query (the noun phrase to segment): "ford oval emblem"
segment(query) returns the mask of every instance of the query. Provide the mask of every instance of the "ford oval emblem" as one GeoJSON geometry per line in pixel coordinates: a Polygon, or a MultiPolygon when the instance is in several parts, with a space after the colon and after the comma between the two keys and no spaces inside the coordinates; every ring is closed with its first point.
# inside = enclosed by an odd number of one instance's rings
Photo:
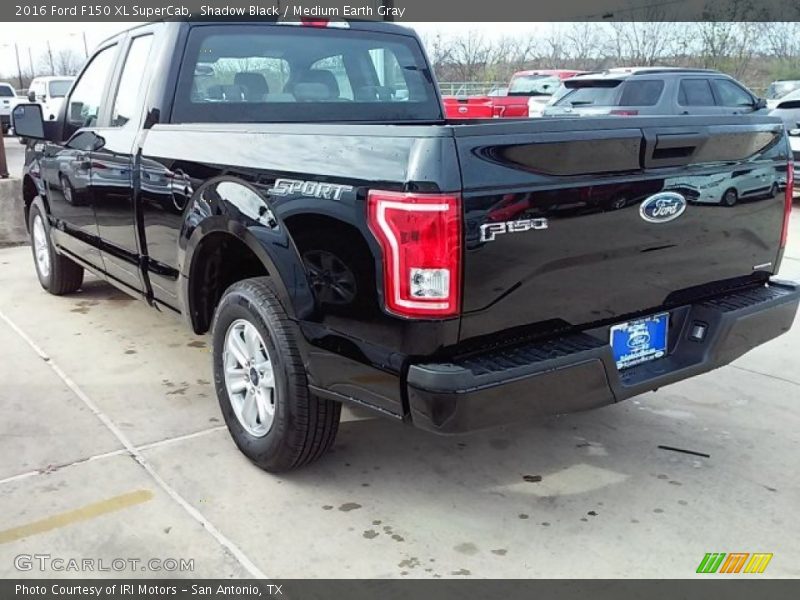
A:
{"type": "Polygon", "coordinates": [[[651,196],[644,200],[640,206],[640,215],[645,221],[653,223],[663,223],[671,221],[679,217],[686,209],[687,203],[684,197],[680,194],[673,192],[663,192],[651,196]]]}

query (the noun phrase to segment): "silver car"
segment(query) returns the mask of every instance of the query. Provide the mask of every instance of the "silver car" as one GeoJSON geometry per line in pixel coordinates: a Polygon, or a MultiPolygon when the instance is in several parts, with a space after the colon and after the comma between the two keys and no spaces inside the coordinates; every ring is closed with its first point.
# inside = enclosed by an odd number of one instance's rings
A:
{"type": "Polygon", "coordinates": [[[652,67],[634,67],[613,69],[581,75],[565,80],[561,88],[544,112],[544,116],[659,115],[724,115],[766,112],[766,101],[758,97],[734,79],[716,70],[652,67]]]}

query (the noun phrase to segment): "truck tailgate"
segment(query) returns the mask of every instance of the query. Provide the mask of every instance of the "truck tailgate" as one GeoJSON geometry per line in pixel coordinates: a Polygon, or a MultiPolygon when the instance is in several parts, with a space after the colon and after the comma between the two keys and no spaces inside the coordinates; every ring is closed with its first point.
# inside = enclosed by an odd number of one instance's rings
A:
{"type": "Polygon", "coordinates": [[[725,288],[766,279],[778,266],[789,150],[779,121],[762,117],[663,117],[659,118],[617,118],[523,122],[514,121],[453,127],[462,171],[465,240],[463,313],[460,338],[465,339],[520,326],[537,326],[554,329],[604,323],[682,303],[725,288]]]}

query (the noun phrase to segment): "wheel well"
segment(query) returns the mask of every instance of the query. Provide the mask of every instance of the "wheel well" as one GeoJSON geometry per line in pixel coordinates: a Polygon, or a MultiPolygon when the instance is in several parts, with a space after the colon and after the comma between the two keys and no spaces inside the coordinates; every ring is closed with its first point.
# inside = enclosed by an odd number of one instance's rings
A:
{"type": "Polygon", "coordinates": [[[210,328],[215,309],[225,290],[233,284],[244,279],[269,275],[265,266],[252,250],[242,241],[227,233],[218,232],[207,235],[201,242],[194,255],[190,269],[188,295],[188,301],[193,329],[198,334],[207,332],[210,328]]]}
{"type": "Polygon", "coordinates": [[[39,194],[35,184],[30,176],[26,175],[23,181],[22,191],[24,203],[24,212],[26,228],[28,227],[29,215],[31,205],[34,199],[39,194]]]}

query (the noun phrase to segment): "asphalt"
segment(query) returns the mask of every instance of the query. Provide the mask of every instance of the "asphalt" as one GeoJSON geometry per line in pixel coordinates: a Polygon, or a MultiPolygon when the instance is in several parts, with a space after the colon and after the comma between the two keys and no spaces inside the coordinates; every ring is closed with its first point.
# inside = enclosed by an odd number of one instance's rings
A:
{"type": "MultiPolygon", "coordinates": [[[[499,577],[503,578],[556,577],[691,577],[707,552],[768,552],[774,555],[762,577],[799,577],[800,435],[800,327],[720,370],[603,409],[457,437],[438,437],[348,409],[333,451],[316,464],[289,475],[273,476],[256,469],[237,451],[224,428],[210,381],[209,339],[190,334],[183,324],[91,278],[80,293],[57,299],[38,287],[28,246],[0,249],[0,570],[0,577],[159,576],[304,578],[309,577],[499,577]],[[193,559],[193,571],[145,571],[127,562],[122,570],[80,572],[26,567],[26,555],[94,560],[95,568],[112,565],[112,560],[193,559]],[[663,449],[662,445],[708,456],[663,449]]],[[[795,209],[782,277],[800,279],[800,208],[795,209]]]]}

